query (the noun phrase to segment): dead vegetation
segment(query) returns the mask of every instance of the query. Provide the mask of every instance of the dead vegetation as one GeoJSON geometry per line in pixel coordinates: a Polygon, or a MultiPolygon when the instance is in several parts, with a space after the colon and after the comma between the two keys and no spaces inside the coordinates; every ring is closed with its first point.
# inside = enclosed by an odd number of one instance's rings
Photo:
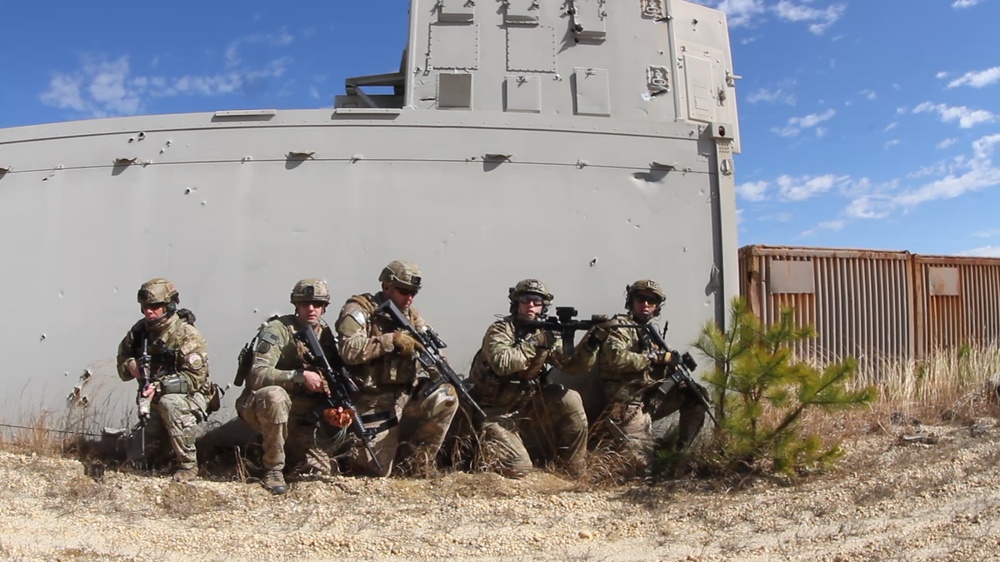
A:
{"type": "Polygon", "coordinates": [[[276,500],[253,481],[255,455],[229,450],[201,481],[177,485],[161,474],[110,461],[107,448],[57,431],[54,417],[41,415],[22,425],[30,429],[5,430],[0,447],[0,557],[15,560],[184,560],[206,551],[205,560],[437,559],[642,560],[770,560],[993,559],[1000,525],[1000,431],[989,381],[998,368],[996,347],[945,352],[922,363],[861,373],[858,385],[876,384],[881,399],[863,412],[810,413],[802,419],[810,431],[840,440],[847,454],[835,468],[798,477],[698,478],[688,473],[656,484],[622,478],[624,459],[609,450],[596,453],[591,460],[589,479],[575,480],[541,470],[518,482],[494,474],[448,471],[427,480],[326,477],[294,483],[287,497],[276,500]],[[181,545],[168,536],[200,528],[181,545]]]}

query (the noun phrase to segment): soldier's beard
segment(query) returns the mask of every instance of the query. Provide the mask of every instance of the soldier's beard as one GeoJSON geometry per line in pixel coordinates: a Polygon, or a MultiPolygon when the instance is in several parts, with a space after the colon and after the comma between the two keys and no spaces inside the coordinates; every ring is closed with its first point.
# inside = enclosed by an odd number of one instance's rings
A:
{"type": "Polygon", "coordinates": [[[637,323],[641,323],[643,324],[651,320],[652,316],[651,314],[646,314],[635,312],[633,312],[632,315],[634,319],[637,323]]]}

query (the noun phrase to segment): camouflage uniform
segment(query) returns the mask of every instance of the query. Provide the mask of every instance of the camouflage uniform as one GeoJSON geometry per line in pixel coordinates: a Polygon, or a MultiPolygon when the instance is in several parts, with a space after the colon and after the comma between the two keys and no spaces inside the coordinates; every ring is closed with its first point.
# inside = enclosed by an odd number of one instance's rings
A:
{"type": "MultiPolygon", "coordinates": [[[[304,460],[303,469],[326,474],[332,471],[331,461],[325,449],[334,449],[342,436],[340,431],[322,426],[317,415],[325,400],[325,394],[306,391],[302,371],[309,369],[313,357],[302,340],[295,336],[304,326],[294,313],[271,320],[260,330],[251,369],[243,392],[237,401],[236,406],[239,416],[263,436],[263,465],[269,471],[282,471],[286,465],[286,446],[294,461],[304,460]]],[[[336,353],[335,339],[330,328],[324,321],[313,329],[325,353],[332,356],[336,353]]]]}
{"type": "MultiPolygon", "coordinates": [[[[469,376],[472,383],[470,394],[488,415],[481,434],[481,452],[483,460],[488,467],[507,477],[522,478],[532,469],[532,457],[542,462],[559,461],[571,474],[578,475],[584,471],[587,439],[587,418],[579,392],[546,381],[548,371],[554,367],[568,374],[585,374],[594,364],[599,343],[594,343],[588,332],[571,358],[564,353],[562,342],[551,333],[541,329],[517,332],[516,305],[512,299],[512,315],[495,322],[489,327],[473,360],[469,376]]],[[[552,297],[538,280],[524,280],[517,287],[531,281],[538,284],[550,301],[552,297]]],[[[511,299],[520,292],[511,287],[511,299]]]]}
{"type": "MultiPolygon", "coordinates": [[[[615,326],[647,326],[659,312],[659,304],[655,315],[642,321],[631,312],[614,316],[609,323],[609,334],[598,355],[598,372],[608,404],[595,429],[602,436],[610,435],[613,441],[626,437],[625,449],[632,453],[638,467],[645,466],[653,451],[652,422],[667,417],[680,409],[679,432],[676,448],[680,450],[690,445],[701,429],[706,413],[704,406],[684,389],[675,387],[665,397],[655,394],[653,383],[666,377],[670,355],[640,336],[640,328],[615,326]],[[607,419],[619,429],[605,425],[607,419]]],[[[632,291],[644,289],[662,299],[663,292],[653,281],[643,280],[628,286],[626,305],[630,307],[632,291]]]]}
{"type": "MultiPolygon", "coordinates": [[[[358,383],[359,393],[354,399],[358,413],[363,416],[376,415],[388,411],[393,413],[398,423],[389,422],[388,429],[375,434],[369,442],[383,470],[379,471],[361,443],[356,443],[349,460],[356,472],[378,476],[388,476],[394,463],[426,464],[436,457],[458,407],[457,395],[451,384],[434,382],[413,354],[397,349],[398,331],[386,314],[376,313],[376,308],[390,297],[383,290],[375,294],[353,295],[344,305],[335,326],[339,336],[339,353],[358,383]]],[[[420,273],[416,266],[407,262],[395,261],[384,269],[379,279],[383,284],[409,288],[414,292],[420,288],[420,273]]],[[[419,332],[427,326],[416,309],[411,306],[401,311],[419,332]]]]}
{"type": "Polygon", "coordinates": [[[197,424],[207,419],[214,388],[209,378],[209,366],[206,342],[197,328],[188,320],[193,318],[189,311],[175,310],[180,298],[171,282],[157,277],[145,283],[140,290],[138,299],[141,304],[167,304],[167,314],[150,324],[144,319],[137,322],[121,341],[117,354],[117,367],[120,378],[125,381],[134,380],[128,366],[131,361],[138,362],[143,339],[147,339],[147,351],[150,356],[149,372],[151,377],[160,381],[151,402],[150,417],[142,429],[146,447],[153,450],[145,452],[148,458],[157,458],[164,437],[168,439],[182,471],[197,471],[196,440],[198,436],[197,424]]]}

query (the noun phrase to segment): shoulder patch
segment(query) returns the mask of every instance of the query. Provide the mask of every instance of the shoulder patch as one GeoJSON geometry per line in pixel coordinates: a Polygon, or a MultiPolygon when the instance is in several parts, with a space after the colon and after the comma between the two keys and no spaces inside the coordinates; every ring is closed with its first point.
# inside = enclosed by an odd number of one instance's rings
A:
{"type": "Polygon", "coordinates": [[[272,345],[277,345],[280,340],[279,336],[275,332],[266,329],[261,332],[259,337],[260,341],[268,343],[272,345]]]}
{"type": "Polygon", "coordinates": [[[258,342],[258,343],[254,351],[258,354],[267,354],[270,350],[272,346],[271,344],[262,340],[258,342]]]}
{"type": "Polygon", "coordinates": [[[204,359],[200,354],[196,353],[189,353],[185,358],[186,363],[191,369],[196,370],[200,369],[204,364],[204,359]]]}

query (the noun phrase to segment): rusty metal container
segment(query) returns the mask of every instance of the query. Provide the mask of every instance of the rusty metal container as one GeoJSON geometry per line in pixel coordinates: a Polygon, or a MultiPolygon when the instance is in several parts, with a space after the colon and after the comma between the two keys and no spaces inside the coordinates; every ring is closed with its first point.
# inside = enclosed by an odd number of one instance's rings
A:
{"type": "Polygon", "coordinates": [[[915,309],[915,325],[917,357],[922,357],[936,349],[987,341],[994,341],[1000,338],[1000,258],[914,255],[913,259],[915,290],[918,297],[915,309]]]}
{"type": "Polygon", "coordinates": [[[782,307],[792,306],[796,323],[814,325],[818,337],[797,346],[796,352],[802,357],[822,362],[839,360],[852,355],[863,366],[887,358],[921,359],[937,349],[1000,339],[1000,258],[914,255],[906,251],[890,251],[751,245],[739,249],[740,292],[755,313],[766,325],[777,321],[782,307]]]}
{"type": "Polygon", "coordinates": [[[779,319],[781,307],[793,307],[796,324],[813,324],[818,337],[798,345],[796,351],[802,357],[825,363],[853,355],[862,365],[889,356],[913,356],[915,349],[911,254],[904,251],[884,251],[751,245],[739,249],[741,295],[748,300],[753,311],[767,325],[779,319]]]}

